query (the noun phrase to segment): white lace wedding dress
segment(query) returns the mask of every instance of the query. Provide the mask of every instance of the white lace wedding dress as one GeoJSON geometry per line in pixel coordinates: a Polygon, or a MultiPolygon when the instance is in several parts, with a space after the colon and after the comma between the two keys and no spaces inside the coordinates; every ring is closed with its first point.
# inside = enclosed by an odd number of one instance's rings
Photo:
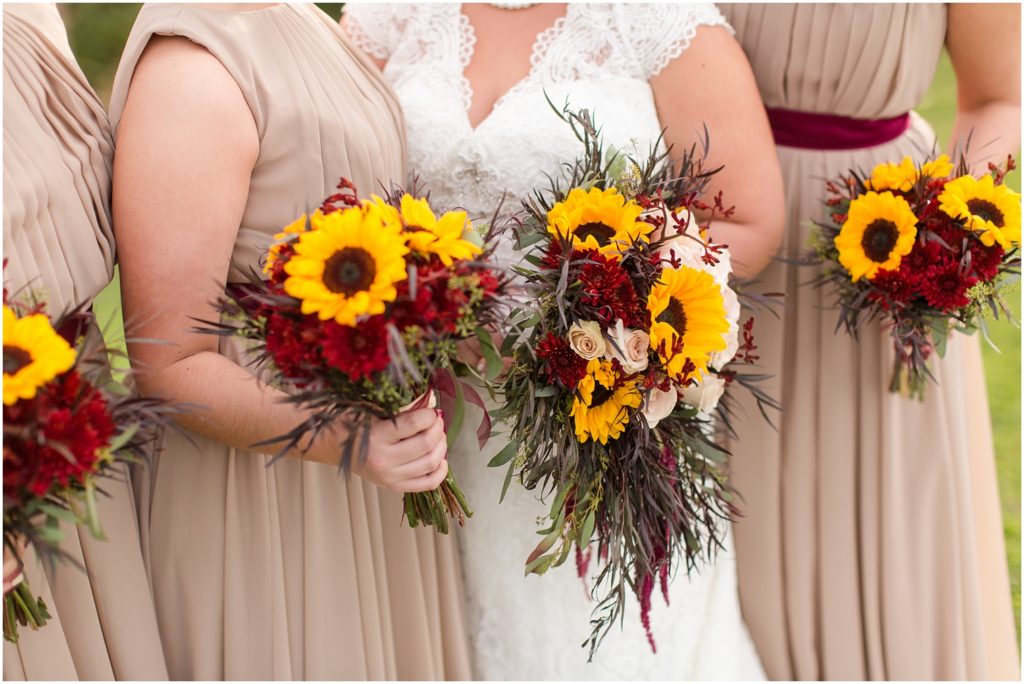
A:
{"type": "MultiPolygon", "coordinates": [[[[646,151],[661,129],[648,80],[684,52],[700,25],[727,25],[712,4],[626,5],[569,4],[566,16],[536,37],[529,75],[496,102],[492,112],[474,130],[466,116],[472,93],[463,73],[476,44],[473,29],[458,4],[382,5],[347,4],[345,24],[354,41],[369,54],[388,61],[385,69],[405,112],[410,169],[427,185],[434,207],[465,207],[473,218],[488,221],[503,192],[509,192],[508,210],[518,209],[518,200],[580,154],[580,145],[544,99],[594,111],[606,142],[621,148],[633,141],[646,151]]],[[[537,542],[537,521],[550,507],[513,481],[504,503],[497,503],[506,469],[488,469],[485,464],[508,441],[498,434],[482,452],[468,435],[451,449],[450,462],[476,513],[459,532],[475,675],[482,679],[764,679],[764,674],[740,615],[734,561],[728,549],[710,566],[690,578],[680,572],[670,586],[670,607],[655,595],[650,619],[659,651],[653,655],[641,626],[638,604],[631,597],[622,628],[614,626],[590,664],[581,645],[590,632],[589,616],[593,606],[571,560],[542,576],[523,576],[524,561],[537,542]]],[[[508,262],[516,257],[510,245],[501,245],[498,256],[508,262]]]]}

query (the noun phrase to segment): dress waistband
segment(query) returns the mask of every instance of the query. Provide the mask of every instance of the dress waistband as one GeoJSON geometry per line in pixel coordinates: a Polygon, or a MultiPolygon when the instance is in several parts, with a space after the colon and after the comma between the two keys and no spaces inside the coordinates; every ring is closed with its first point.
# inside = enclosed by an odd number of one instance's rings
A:
{"type": "Polygon", "coordinates": [[[858,119],[841,116],[768,107],[767,112],[776,144],[793,148],[820,150],[850,150],[878,146],[896,139],[910,127],[910,112],[888,119],[858,119]]]}

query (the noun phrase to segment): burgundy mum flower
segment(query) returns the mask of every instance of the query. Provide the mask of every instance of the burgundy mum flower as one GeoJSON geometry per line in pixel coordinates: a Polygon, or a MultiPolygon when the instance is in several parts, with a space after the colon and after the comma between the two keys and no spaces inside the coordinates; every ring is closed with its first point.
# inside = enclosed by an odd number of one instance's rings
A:
{"type": "Polygon", "coordinates": [[[572,389],[581,381],[586,374],[587,362],[576,354],[571,348],[568,341],[549,331],[539,344],[536,351],[538,357],[546,362],[545,370],[548,376],[548,381],[558,380],[566,389],[572,389]]]}

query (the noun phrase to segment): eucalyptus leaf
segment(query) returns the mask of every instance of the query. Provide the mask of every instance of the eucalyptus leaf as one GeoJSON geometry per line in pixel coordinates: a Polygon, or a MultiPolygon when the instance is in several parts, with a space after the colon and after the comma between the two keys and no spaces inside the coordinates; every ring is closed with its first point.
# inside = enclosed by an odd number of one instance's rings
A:
{"type": "Polygon", "coordinates": [[[104,542],[106,539],[100,524],[100,519],[97,507],[96,492],[95,487],[87,486],[85,490],[86,516],[85,521],[93,537],[104,542]]]}
{"type": "Polygon", "coordinates": [[[112,439],[108,448],[111,453],[115,453],[124,447],[138,432],[140,428],[140,423],[135,423],[126,428],[112,439]]]}
{"type": "Polygon", "coordinates": [[[515,439],[511,441],[488,462],[487,467],[499,467],[513,459],[517,452],[520,443],[518,439],[515,439]]]}
{"type": "Polygon", "coordinates": [[[503,502],[509,486],[514,472],[515,466],[515,462],[510,462],[503,484],[499,500],[499,503],[503,502]]]}
{"type": "Polygon", "coordinates": [[[594,510],[590,510],[584,520],[580,530],[578,542],[581,548],[588,545],[592,537],[594,531],[596,520],[596,514],[594,510]]]}
{"type": "Polygon", "coordinates": [[[495,346],[492,338],[490,334],[484,327],[477,326],[474,332],[480,343],[480,349],[486,363],[486,376],[488,381],[494,381],[501,373],[503,369],[503,362],[501,356],[495,346]]]}

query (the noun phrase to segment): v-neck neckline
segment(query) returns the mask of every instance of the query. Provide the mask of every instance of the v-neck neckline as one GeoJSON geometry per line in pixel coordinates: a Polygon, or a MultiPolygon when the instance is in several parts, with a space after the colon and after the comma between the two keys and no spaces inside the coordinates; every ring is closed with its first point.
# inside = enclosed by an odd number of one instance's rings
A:
{"type": "Polygon", "coordinates": [[[477,39],[475,27],[462,10],[463,4],[456,5],[456,21],[461,24],[459,33],[460,39],[458,44],[460,55],[466,55],[465,60],[461,59],[457,60],[463,91],[467,96],[462,108],[464,120],[471,133],[475,133],[490,120],[509,97],[532,81],[542,61],[546,55],[547,48],[561,31],[574,10],[574,3],[570,2],[566,4],[566,12],[555,20],[551,25],[537,33],[531,46],[529,61],[530,67],[526,75],[514,83],[501,95],[497,98],[483,118],[474,125],[470,118],[474,95],[474,87],[466,75],[466,70],[474,58],[477,39]]]}

